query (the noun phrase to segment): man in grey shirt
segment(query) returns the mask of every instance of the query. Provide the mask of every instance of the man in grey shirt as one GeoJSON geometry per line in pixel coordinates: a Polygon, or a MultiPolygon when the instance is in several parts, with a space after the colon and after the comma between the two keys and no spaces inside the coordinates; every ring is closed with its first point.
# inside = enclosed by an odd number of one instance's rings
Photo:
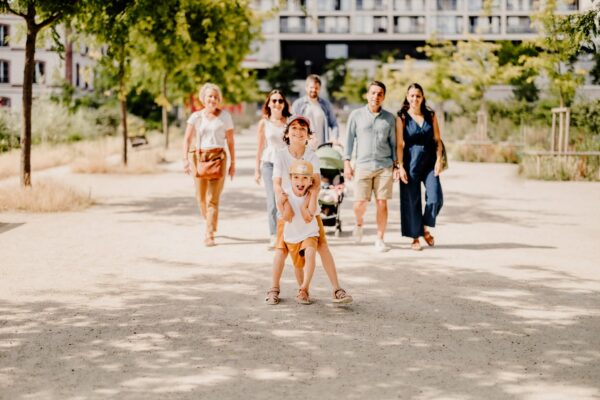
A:
{"type": "Polygon", "coordinates": [[[354,179],[354,209],[356,220],[356,225],[353,232],[355,242],[360,242],[362,238],[364,217],[367,205],[373,192],[375,195],[377,211],[376,217],[377,227],[377,238],[375,242],[375,249],[381,253],[389,250],[384,241],[384,237],[388,216],[387,201],[392,198],[393,184],[393,170],[396,159],[396,139],[395,116],[382,108],[386,90],[385,85],[378,81],[373,81],[368,85],[367,100],[367,105],[352,112],[349,117],[347,124],[347,134],[344,160],[344,172],[346,179],[354,179]],[[354,170],[350,162],[356,144],[356,161],[354,170]]]}
{"type": "Polygon", "coordinates": [[[312,74],[307,77],[306,82],[306,96],[301,97],[294,102],[292,106],[292,113],[295,115],[301,115],[307,117],[310,121],[314,132],[311,141],[311,146],[314,150],[320,145],[327,142],[331,142],[336,143],[338,138],[338,124],[330,102],[320,97],[321,81],[318,75],[312,74]]]}

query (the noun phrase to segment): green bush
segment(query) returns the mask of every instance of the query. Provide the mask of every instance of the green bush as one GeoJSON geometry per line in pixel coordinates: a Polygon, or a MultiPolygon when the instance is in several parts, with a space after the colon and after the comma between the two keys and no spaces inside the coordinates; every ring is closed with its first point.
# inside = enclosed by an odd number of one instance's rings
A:
{"type": "Polygon", "coordinates": [[[8,110],[0,109],[0,152],[7,151],[20,146],[19,141],[20,135],[18,127],[18,116],[8,110]]]}

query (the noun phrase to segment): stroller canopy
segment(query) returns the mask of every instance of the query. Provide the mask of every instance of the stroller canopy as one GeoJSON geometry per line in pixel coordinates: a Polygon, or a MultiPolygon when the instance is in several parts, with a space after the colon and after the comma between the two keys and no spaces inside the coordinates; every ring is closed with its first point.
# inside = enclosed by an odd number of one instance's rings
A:
{"type": "Polygon", "coordinates": [[[328,169],[343,170],[344,164],[341,154],[336,150],[330,146],[324,146],[317,149],[316,153],[319,158],[320,164],[320,168],[324,169],[328,169]]]}

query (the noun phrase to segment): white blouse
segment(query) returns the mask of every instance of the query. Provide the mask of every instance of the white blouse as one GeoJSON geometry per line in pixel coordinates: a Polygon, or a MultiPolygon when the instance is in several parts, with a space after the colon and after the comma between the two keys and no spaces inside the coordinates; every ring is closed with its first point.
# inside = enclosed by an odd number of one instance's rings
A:
{"type": "Polygon", "coordinates": [[[274,163],[275,155],[276,152],[286,147],[286,144],[283,139],[283,134],[285,129],[285,125],[278,126],[270,120],[265,120],[264,127],[265,143],[265,147],[262,154],[262,162],[269,162],[274,163]]]}
{"type": "Polygon", "coordinates": [[[221,110],[218,116],[212,119],[206,118],[205,110],[201,110],[191,114],[187,121],[188,124],[194,126],[196,134],[196,146],[201,149],[224,148],[226,143],[226,131],[234,127],[231,115],[226,110],[221,110]]]}

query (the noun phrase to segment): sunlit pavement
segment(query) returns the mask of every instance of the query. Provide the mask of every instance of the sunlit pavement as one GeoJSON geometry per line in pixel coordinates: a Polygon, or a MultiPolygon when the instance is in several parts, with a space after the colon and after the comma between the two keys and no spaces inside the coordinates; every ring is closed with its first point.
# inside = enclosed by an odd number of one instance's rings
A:
{"type": "Polygon", "coordinates": [[[393,248],[387,253],[374,252],[374,204],[369,206],[364,242],[356,246],[349,237],[353,223],[350,192],[343,205],[344,235],[329,238],[342,284],[355,299],[353,306],[337,307],[331,304],[331,289],[322,267],[318,266],[311,293],[316,303],[307,307],[294,303],[296,287],[291,264],[284,273],[280,306],[265,306],[264,295],[269,286],[272,252],[267,251],[267,228],[264,191],[253,182],[255,132],[237,135],[237,176],[225,184],[216,248],[202,247],[203,225],[199,217],[190,178],[180,173],[179,163],[170,164],[164,174],[145,176],[90,176],[64,173],[60,179],[92,194],[100,204],[84,212],[44,215],[0,214],[0,399],[273,399],[288,398],[349,399],[600,399],[600,296],[600,183],[526,181],[518,177],[516,165],[452,163],[443,175],[444,205],[435,234],[436,246],[417,253],[410,250],[410,239],[400,237],[397,186],[391,204],[386,242],[393,248]]]}

